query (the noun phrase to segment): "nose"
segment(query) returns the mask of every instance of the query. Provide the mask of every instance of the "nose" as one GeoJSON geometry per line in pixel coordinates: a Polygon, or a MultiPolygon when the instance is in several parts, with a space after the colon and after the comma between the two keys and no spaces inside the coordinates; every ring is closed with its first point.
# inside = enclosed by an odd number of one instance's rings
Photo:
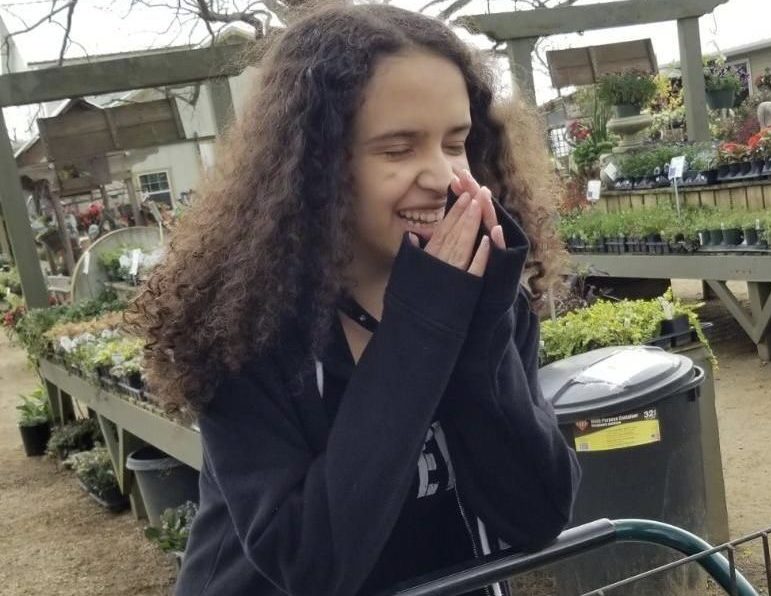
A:
{"type": "Polygon", "coordinates": [[[420,188],[434,192],[438,195],[444,196],[450,183],[458,168],[454,166],[452,158],[446,154],[442,149],[433,151],[427,155],[417,177],[416,183],[420,188]]]}

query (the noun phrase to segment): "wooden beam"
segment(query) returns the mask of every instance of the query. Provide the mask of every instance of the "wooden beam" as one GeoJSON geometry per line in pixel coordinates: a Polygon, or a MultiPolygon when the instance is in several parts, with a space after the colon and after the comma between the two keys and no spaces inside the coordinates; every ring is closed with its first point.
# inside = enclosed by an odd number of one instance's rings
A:
{"type": "Polygon", "coordinates": [[[0,75],[0,107],[38,103],[83,96],[96,95],[144,88],[186,84],[218,77],[238,76],[244,67],[244,44],[228,44],[214,47],[114,59],[74,65],[0,75]]]}
{"type": "Polygon", "coordinates": [[[208,84],[212,108],[217,134],[221,136],[225,133],[234,116],[234,110],[232,96],[229,81],[226,77],[212,78],[207,84],[208,84]]]}
{"type": "Polygon", "coordinates": [[[708,121],[705,86],[698,19],[697,17],[678,20],[678,31],[682,81],[685,91],[685,102],[686,128],[688,135],[688,140],[694,142],[709,142],[711,138],[708,121]]]}
{"type": "Polygon", "coordinates": [[[520,38],[507,41],[507,51],[515,90],[519,98],[528,104],[535,105],[535,88],[533,75],[532,58],[532,53],[534,49],[537,38],[520,38]]]}
{"type": "Polygon", "coordinates": [[[478,15],[458,18],[458,22],[469,26],[472,30],[485,34],[498,41],[558,34],[676,20],[700,16],[710,12],[717,6],[729,0],[624,0],[610,3],[528,10],[478,15]]]}
{"type": "Polygon", "coordinates": [[[48,296],[27,211],[26,203],[7,130],[4,117],[0,110],[0,204],[14,254],[14,260],[20,275],[24,297],[28,308],[43,308],[48,306],[48,296]]]}

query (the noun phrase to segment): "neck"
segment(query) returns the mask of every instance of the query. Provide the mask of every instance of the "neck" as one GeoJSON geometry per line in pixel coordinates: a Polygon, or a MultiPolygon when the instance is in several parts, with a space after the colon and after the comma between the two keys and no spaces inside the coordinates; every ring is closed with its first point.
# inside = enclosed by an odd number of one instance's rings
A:
{"type": "Polygon", "coordinates": [[[354,265],[349,273],[348,277],[354,281],[348,289],[351,296],[357,302],[368,312],[379,321],[382,317],[383,303],[385,291],[390,275],[390,268],[369,269],[366,271],[362,271],[354,265]]]}

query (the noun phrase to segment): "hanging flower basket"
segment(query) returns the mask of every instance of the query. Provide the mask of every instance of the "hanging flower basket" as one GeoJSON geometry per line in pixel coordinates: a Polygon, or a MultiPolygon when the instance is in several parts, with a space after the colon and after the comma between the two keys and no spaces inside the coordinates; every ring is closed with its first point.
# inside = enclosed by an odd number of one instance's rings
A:
{"type": "Polygon", "coordinates": [[[726,89],[707,91],[706,94],[707,103],[710,108],[714,110],[721,109],[729,109],[734,106],[735,98],[735,90],[732,88],[726,88],[726,89]]]}

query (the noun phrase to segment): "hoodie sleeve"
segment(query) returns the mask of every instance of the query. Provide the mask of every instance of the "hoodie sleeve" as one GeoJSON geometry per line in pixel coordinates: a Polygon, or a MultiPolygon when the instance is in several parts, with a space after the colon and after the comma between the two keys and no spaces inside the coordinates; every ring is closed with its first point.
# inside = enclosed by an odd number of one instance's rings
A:
{"type": "Polygon", "coordinates": [[[353,596],[371,572],[402,509],[425,437],[466,336],[483,280],[441,262],[404,240],[385,295],[383,316],[378,331],[365,350],[344,393],[323,454],[313,453],[278,382],[270,383],[270,374],[240,378],[222,389],[199,418],[206,463],[225,500],[234,527],[249,561],[281,591],[297,596],[353,596]]]}
{"type": "Polygon", "coordinates": [[[484,287],[442,409],[442,419],[461,495],[477,516],[497,535],[513,547],[520,549],[538,548],[553,539],[568,524],[580,473],[575,453],[569,448],[558,427],[553,410],[543,397],[538,380],[539,319],[531,309],[528,296],[520,286],[521,275],[529,247],[527,238],[515,221],[498,207],[498,215],[507,239],[507,250],[494,248],[484,279],[484,287]]]}

